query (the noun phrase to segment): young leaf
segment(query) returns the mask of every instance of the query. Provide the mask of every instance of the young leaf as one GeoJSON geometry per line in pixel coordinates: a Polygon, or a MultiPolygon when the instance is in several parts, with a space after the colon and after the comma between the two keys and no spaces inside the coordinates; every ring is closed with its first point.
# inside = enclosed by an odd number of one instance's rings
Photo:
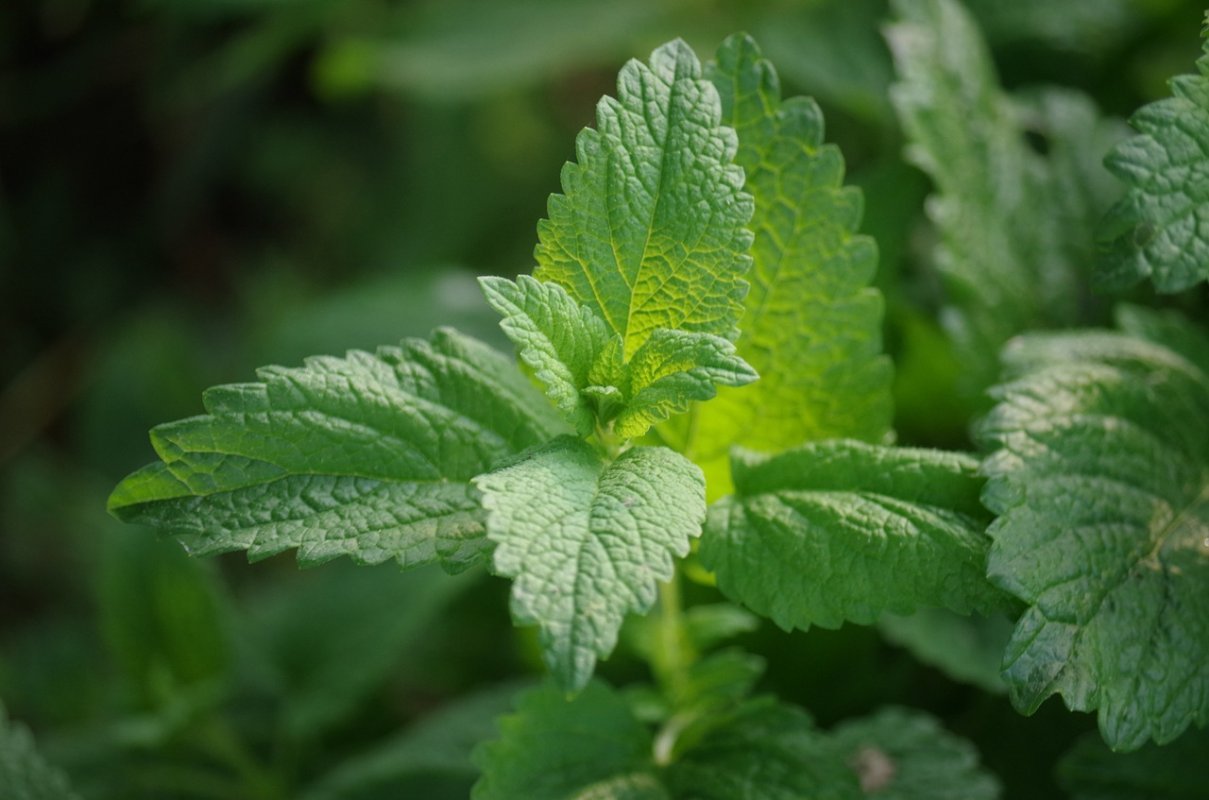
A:
{"type": "Polygon", "coordinates": [[[562,437],[525,454],[510,465],[474,479],[487,512],[487,536],[498,545],[494,553],[495,572],[514,579],[511,610],[517,623],[540,625],[546,662],[564,689],[580,690],[591,676],[597,658],[609,655],[626,611],[647,611],[656,599],[656,582],[672,577],[673,557],[685,555],[705,516],[704,483],[700,470],[682,456],[666,448],[634,447],[607,465],[588,443],[569,437],[562,437]]]}
{"type": "Polygon", "coordinates": [[[1209,749],[1209,731],[1190,731],[1175,741],[1162,747],[1149,745],[1135,752],[1126,754],[1112,753],[1095,734],[1081,738],[1059,763],[1057,769],[1058,782],[1073,800],[1207,800],[1209,793],[1202,766],[1209,749]]]}
{"type": "Polygon", "coordinates": [[[500,738],[476,748],[472,758],[483,772],[472,793],[473,800],[512,800],[523,797],[532,800],[564,800],[568,798],[601,798],[605,800],[671,800],[655,775],[651,755],[651,735],[635,718],[623,698],[599,681],[591,681],[572,700],[556,687],[546,686],[521,694],[516,703],[517,712],[499,720],[500,738]]]}
{"type": "Polygon", "coordinates": [[[626,366],[626,378],[630,399],[615,421],[615,431],[625,439],[644,435],[651,425],[687,410],[690,402],[708,400],[716,396],[716,386],[739,387],[757,380],[757,374],[736,352],[735,345],[725,338],[708,334],[658,328],[644,343],[626,366]]]}
{"type": "Polygon", "coordinates": [[[484,277],[479,279],[489,304],[504,317],[501,326],[508,337],[516,344],[520,358],[546,387],[547,396],[582,436],[592,433],[596,418],[590,396],[583,393],[593,382],[591,374],[599,359],[616,336],[590,307],[578,304],[559,284],[543,282],[522,274],[515,282],[499,277],[484,277]]]}
{"type": "Polygon", "coordinates": [[[738,451],[732,464],[736,493],[711,506],[700,553],[704,565],[715,572],[722,592],[787,629],[819,625],[833,629],[846,620],[870,624],[883,611],[907,613],[920,607],[943,606],[962,613],[991,610],[1003,605],[1004,597],[985,578],[986,553],[990,543],[984,533],[985,513],[978,501],[982,482],[977,476],[977,460],[957,453],[875,446],[849,440],[815,443],[769,457],[738,451]]]}
{"type": "Polygon", "coordinates": [[[722,98],[725,122],[736,129],[740,141],[736,161],[746,172],[746,188],[755,198],[753,264],[738,352],[762,377],[758,383],[741,391],[721,390],[718,399],[697,409],[696,432],[688,446],[711,478],[726,475],[726,453],[736,443],[761,451],[776,451],[814,438],[853,437],[880,442],[890,429],[890,362],[881,354],[881,295],[867,286],[876,268],[876,247],[870,238],[856,235],[863,205],[859,190],[842,186],[844,165],[837,147],[823,144],[823,117],[816,103],[803,97],[782,102],[777,75],[750,37],[738,34],[727,39],[706,71],[722,98]]]}
{"type": "Polygon", "coordinates": [[[195,555],[245,549],[254,560],[297,547],[299,562],[312,565],[344,554],[363,564],[395,559],[405,568],[439,559],[451,572],[468,566],[484,552],[483,517],[468,481],[505,458],[567,430],[541,396],[508,360],[487,346],[449,330],[441,330],[429,342],[411,339],[373,354],[355,351],[342,358],[312,358],[301,368],[268,367],[258,371],[262,382],[215,387],[203,395],[207,414],[153,428],[151,441],[163,461],[129,475],[113,492],[109,510],[124,521],[144,523],[172,533],[195,555]]]}
{"type": "MultiPolygon", "coordinates": [[[[1015,704],[1029,714],[1049,695],[1060,692],[1071,709],[1097,710],[1102,734],[1113,749],[1135,750],[1148,739],[1169,742],[1191,724],[1209,724],[1209,546],[1209,373],[1203,367],[1209,357],[1204,336],[1185,322],[1179,343],[1155,342],[1117,333],[1091,332],[1027,336],[1013,342],[1004,353],[1008,382],[993,391],[999,403],[981,426],[980,437],[996,451],[982,465],[989,480],[983,501],[1000,516],[991,528],[990,578],[1029,605],[1017,625],[1006,656],[1004,673],[1015,704]]],[[[1145,314],[1131,311],[1135,329],[1160,331],[1165,341],[1181,334],[1168,317],[1137,325],[1145,314]]]]}
{"type": "Polygon", "coordinates": [[[762,800],[795,800],[800,797],[815,800],[857,800],[862,797],[853,773],[836,753],[834,745],[825,734],[815,729],[809,717],[801,710],[766,697],[751,700],[727,713],[716,714],[708,722],[708,727],[698,740],[682,743],[683,751],[669,769],[666,778],[674,797],[698,800],[733,800],[737,798],[758,798],[762,800]]]}
{"type": "Polygon", "coordinates": [[[1209,40],[1202,44],[1204,54],[1197,62],[1198,74],[1178,76],[1170,81],[1173,97],[1144,106],[1129,121],[1140,133],[1120,144],[1105,160],[1105,165],[1127,186],[1127,193],[1105,220],[1102,245],[1103,257],[1096,276],[1108,287],[1125,288],[1149,276],[1159,292],[1177,292],[1209,278],[1209,238],[1202,232],[1209,219],[1209,91],[1209,40]]]}
{"type": "Polygon", "coordinates": [[[0,706],[0,788],[4,788],[4,796],[22,800],[78,800],[78,796],[72,789],[65,775],[58,769],[47,763],[37,751],[29,731],[22,725],[8,721],[3,706],[0,706]]]}
{"type": "Polygon", "coordinates": [[[576,141],[577,162],[565,165],[562,175],[563,195],[550,196],[548,219],[539,223],[535,278],[560,284],[578,301],[592,307],[623,341],[626,361],[660,328],[708,333],[734,340],[746,287],[741,277],[751,263],[746,253],[752,237],[743,227],[752,215],[752,199],[742,191],[743,171],[731,163],[737,147],[734,132],[721,125],[717,90],[701,77],[701,65],[687,44],[678,40],[654,50],[649,66],[631,60],[620,72],[617,99],[606,97],[597,106],[597,129],[583,129],[576,141]]]}
{"type": "MultiPolygon", "coordinates": [[[[962,384],[969,395],[977,394],[995,380],[995,357],[1002,343],[1019,331],[1048,324],[1069,324],[1078,317],[1084,260],[1077,255],[1091,246],[1091,229],[1069,223],[1071,186],[1065,176],[1062,153],[1056,154],[1053,165],[1029,149],[1017,111],[999,86],[990,54],[969,14],[954,0],[895,0],[899,20],[887,33],[901,79],[892,89],[892,97],[908,140],[907,157],[931,177],[938,191],[926,207],[941,235],[935,265],[943,280],[950,304],[943,319],[967,367],[962,384]]],[[[1082,151],[1103,138],[1095,112],[1079,121],[1080,131],[1064,127],[1061,136],[1076,139],[1082,151]]],[[[1087,203],[1103,203],[1102,195],[1087,197],[1087,203]]]]}
{"type": "Polygon", "coordinates": [[[886,708],[866,718],[845,722],[832,732],[833,740],[846,762],[856,769],[864,794],[882,800],[994,800],[1000,796],[1000,787],[995,778],[980,767],[978,753],[970,743],[948,732],[932,717],[924,713],[897,708],[886,708]]]}

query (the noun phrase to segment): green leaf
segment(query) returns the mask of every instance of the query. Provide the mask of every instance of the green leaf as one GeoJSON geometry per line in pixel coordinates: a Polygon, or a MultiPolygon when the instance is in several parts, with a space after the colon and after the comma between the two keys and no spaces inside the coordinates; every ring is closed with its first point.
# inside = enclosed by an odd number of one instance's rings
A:
{"type": "Polygon", "coordinates": [[[1128,187],[1126,195],[1105,220],[1102,241],[1102,258],[1096,275],[1106,287],[1123,288],[1149,276],[1159,292],[1177,292],[1209,278],[1209,239],[1202,230],[1209,221],[1209,96],[1209,41],[1203,43],[1204,54],[1197,62],[1198,74],[1178,76],[1170,81],[1173,97],[1143,106],[1129,121],[1140,133],[1117,146],[1107,157],[1104,164],[1128,187]]]}
{"type": "Polygon", "coordinates": [[[1209,357],[1205,336],[1190,325],[1157,315],[1145,324],[1145,313],[1135,309],[1128,316],[1134,329],[1160,331],[1162,342],[1100,331],[1021,337],[1004,350],[1007,382],[993,391],[998,404],[981,426],[979,436],[994,451],[982,467],[989,480],[983,501],[1000,516],[988,531],[994,540],[988,567],[991,580],[1029,605],[1017,625],[1006,656],[1004,674],[1016,706],[1031,714],[1049,694],[1060,693],[1072,709],[1097,710],[1101,733],[1114,750],[1136,749],[1150,738],[1160,743],[1174,740],[1189,724],[1209,724],[1209,556],[1209,377],[1203,365],[1209,357]]]}
{"type": "Polygon", "coordinates": [[[211,565],[189,558],[178,546],[111,522],[116,530],[103,538],[97,582],[100,625],[108,649],[145,709],[161,706],[176,692],[229,678],[231,664],[230,617],[228,603],[219,592],[211,565]]]}
{"type": "Polygon", "coordinates": [[[743,171],[731,163],[737,146],[734,132],[720,124],[721,113],[716,89],[701,77],[701,65],[687,44],[678,40],[654,50],[649,66],[631,60],[619,74],[618,98],[603,98],[597,108],[597,129],[583,129],[576,141],[577,163],[566,164],[561,177],[564,194],[550,196],[548,219],[539,223],[535,278],[563,285],[576,300],[592,307],[624,341],[624,356],[628,361],[658,328],[708,333],[734,340],[747,284],[740,277],[749,267],[750,234],[743,228],[752,214],[752,199],[742,191],[743,171]]]}
{"type": "Polygon", "coordinates": [[[651,755],[651,735],[634,717],[624,699],[604,684],[592,680],[571,700],[557,687],[547,686],[526,692],[517,699],[516,713],[499,720],[500,738],[476,748],[473,757],[483,774],[472,793],[473,800],[566,800],[571,797],[586,800],[668,800],[669,796],[655,776],[651,755]]]}
{"type": "MultiPolygon", "coordinates": [[[[1062,144],[1070,140],[1084,153],[1104,141],[1099,118],[1088,102],[1090,113],[1057,120],[1033,109],[1021,114],[1000,87],[988,49],[970,15],[954,0],[895,0],[899,20],[886,32],[901,80],[892,87],[892,98],[909,141],[905,155],[931,177],[937,191],[926,207],[941,237],[934,259],[950,304],[942,317],[965,366],[962,387],[967,395],[977,395],[995,380],[995,357],[1004,341],[1020,331],[1050,325],[1068,325],[1078,318],[1087,259],[1082,256],[1093,244],[1090,223],[1071,214],[1073,190],[1068,167],[1069,153],[1060,146],[1049,159],[1031,151],[1024,136],[1029,115],[1052,124],[1062,144]]],[[[1105,195],[1088,193],[1076,205],[1098,206],[1105,195]]]]}
{"type": "Polygon", "coordinates": [[[58,769],[47,763],[37,751],[32,737],[25,726],[9,721],[4,710],[0,705],[0,785],[4,790],[4,796],[13,800],[77,800],[78,796],[72,789],[65,775],[58,769]]]}
{"type": "Polygon", "coordinates": [[[800,710],[768,698],[760,698],[748,702],[726,714],[715,715],[701,738],[685,745],[682,755],[669,767],[667,779],[675,797],[699,800],[855,800],[861,797],[854,775],[836,754],[834,746],[825,734],[816,730],[808,716],[800,710]]]}
{"type": "Polygon", "coordinates": [[[1058,782],[1074,800],[1209,800],[1209,786],[1200,767],[1209,748],[1209,731],[1187,732],[1174,742],[1163,746],[1148,745],[1133,753],[1121,754],[1111,752],[1095,734],[1081,738],[1059,763],[1057,769],[1058,782]]]}
{"type": "Polygon", "coordinates": [[[865,794],[883,800],[994,800],[1000,796],[1000,788],[996,779],[981,768],[977,751],[970,743],[948,732],[932,717],[924,713],[897,708],[886,708],[866,718],[843,723],[832,732],[834,744],[856,771],[865,794]]]}
{"type": "Polygon", "coordinates": [[[392,564],[368,568],[340,562],[318,570],[283,576],[283,580],[250,598],[248,610],[240,619],[244,653],[261,653],[277,694],[284,700],[276,728],[294,741],[314,742],[364,708],[367,698],[384,687],[409,664],[409,656],[439,627],[450,604],[481,576],[473,572],[451,578],[432,565],[418,568],[403,580],[392,564]]]}
{"type": "MultiPolygon", "coordinates": [[[[1066,0],[1057,4],[1043,0],[1017,0],[1009,5],[996,0],[965,0],[965,4],[978,20],[988,39],[996,46],[1013,45],[1027,47],[1032,52],[1043,47],[1063,54],[1098,55],[1111,59],[1111,48],[1119,47],[1138,34],[1140,26],[1145,26],[1147,13],[1154,14],[1160,4],[1140,2],[1136,0],[1066,0]]],[[[1097,151],[1096,158],[1100,158],[1104,151],[1097,151]]]]}
{"type": "Polygon", "coordinates": [[[496,734],[495,718],[511,709],[511,700],[520,688],[517,684],[497,686],[454,700],[397,734],[380,742],[367,751],[352,757],[324,776],[302,795],[302,800],[346,800],[351,797],[384,796],[393,791],[404,798],[409,779],[428,774],[440,774],[467,778],[467,786],[478,775],[470,756],[473,748],[496,734]]]}
{"type": "Polygon", "coordinates": [[[175,535],[195,556],[244,549],[255,560],[297,547],[299,563],[314,564],[345,554],[364,564],[396,559],[404,568],[438,560],[452,572],[481,559],[484,548],[483,516],[468,481],[506,458],[565,430],[550,407],[507,359],[487,346],[447,329],[427,341],[410,339],[372,354],[352,350],[345,358],[311,358],[300,368],[267,367],[258,372],[262,382],[215,387],[203,395],[207,414],[153,428],[151,441],[162,460],[131,475],[114,490],[108,506],[121,520],[151,525],[175,535]]]}
{"type": "Polygon", "coordinates": [[[389,23],[380,25],[381,15],[374,15],[372,29],[364,23],[328,32],[316,43],[324,48],[316,66],[316,78],[325,89],[347,91],[375,86],[439,103],[463,103],[548,82],[552,76],[611,66],[632,52],[636,41],[649,37],[651,31],[673,28],[667,7],[642,0],[616,0],[603,7],[597,0],[527,0],[509,3],[484,3],[479,0],[446,0],[432,4],[405,5],[382,10],[389,23]]]}
{"type": "Polygon", "coordinates": [[[607,465],[590,445],[569,436],[529,451],[509,466],[474,479],[487,512],[487,536],[495,543],[494,566],[497,573],[514,579],[511,608],[518,624],[539,624],[546,662],[564,689],[577,690],[587,684],[598,656],[608,656],[616,643],[618,630],[627,611],[647,611],[656,599],[656,582],[672,577],[674,556],[685,556],[705,516],[704,483],[700,470],[677,453],[662,447],[634,447],[607,465]]]}
{"type": "Polygon", "coordinates": [[[716,401],[697,409],[696,433],[688,444],[695,459],[706,465],[711,484],[724,491],[728,448],[737,443],[760,451],[775,451],[813,439],[850,436],[879,442],[888,434],[891,419],[890,364],[881,353],[882,297],[868,286],[876,268],[876,247],[871,239],[856,234],[864,205],[859,190],[843,186],[844,162],[836,146],[823,144],[823,117],[816,103],[803,97],[781,102],[777,75],[750,37],[739,35],[728,38],[706,71],[721,95],[725,120],[740,136],[736,162],[746,170],[746,188],[755,198],[753,269],[737,352],[762,376],[757,384],[738,392],[722,390],[716,401]]]}
{"type": "Polygon", "coordinates": [[[711,716],[705,725],[684,732],[662,752],[667,761],[654,758],[660,751],[622,696],[598,681],[592,681],[571,700],[555,687],[543,687],[520,696],[516,713],[500,720],[500,738],[475,750],[475,761],[484,772],[472,795],[475,800],[510,800],[514,798],[606,800],[798,800],[856,800],[861,797],[854,777],[826,735],[816,730],[806,713],[768,698],[756,699],[711,716]]]}
{"type": "Polygon", "coordinates": [[[993,610],[1003,604],[1004,598],[985,578],[986,553],[990,543],[984,533],[985,514],[978,500],[983,481],[976,476],[977,460],[961,454],[917,449],[880,447],[849,440],[814,443],[769,458],[738,450],[732,463],[736,494],[712,505],[700,551],[704,565],[717,573],[718,586],[727,596],[786,628],[838,627],[844,620],[870,624],[883,612],[908,613],[922,607],[943,606],[962,613],[993,610]]]}
{"type": "Polygon", "coordinates": [[[721,337],[703,333],[658,329],[644,343],[626,366],[626,377],[630,398],[614,423],[616,433],[625,439],[644,435],[651,425],[688,410],[690,401],[705,401],[714,397],[718,386],[740,387],[755,381],[759,375],[736,353],[735,345],[721,337]]]}
{"type": "Polygon", "coordinates": [[[716,394],[716,385],[738,386],[754,381],[758,376],[735,352],[735,346],[727,339],[709,334],[657,328],[626,364],[622,362],[621,340],[590,307],[576,302],[562,286],[521,275],[515,283],[503,278],[489,277],[480,279],[489,303],[504,316],[502,328],[517,346],[520,358],[547,387],[547,396],[584,437],[599,424],[613,423],[615,433],[626,439],[642,436],[653,423],[687,410],[691,401],[709,400],[716,394]]]}
{"type": "Polygon", "coordinates": [[[593,368],[616,336],[590,307],[577,303],[561,286],[522,275],[514,282],[500,277],[484,277],[479,279],[489,304],[504,317],[501,326],[508,337],[516,344],[520,358],[546,387],[547,396],[582,436],[593,432],[596,418],[590,396],[583,393],[593,382],[591,375],[593,368]]]}
{"type": "Polygon", "coordinates": [[[1008,690],[1000,675],[1000,667],[1014,624],[1004,616],[959,615],[944,609],[920,609],[910,616],[887,614],[878,619],[878,627],[887,640],[908,650],[920,661],[935,667],[954,680],[969,683],[994,694],[1003,694],[1008,690]]]}
{"type": "Polygon", "coordinates": [[[750,22],[756,40],[762,43],[769,58],[792,85],[806,87],[827,106],[837,108],[877,129],[893,126],[893,114],[887,91],[892,75],[892,66],[879,32],[885,13],[885,0],[823,0],[789,6],[768,6],[753,8],[759,14],[750,22]]]}

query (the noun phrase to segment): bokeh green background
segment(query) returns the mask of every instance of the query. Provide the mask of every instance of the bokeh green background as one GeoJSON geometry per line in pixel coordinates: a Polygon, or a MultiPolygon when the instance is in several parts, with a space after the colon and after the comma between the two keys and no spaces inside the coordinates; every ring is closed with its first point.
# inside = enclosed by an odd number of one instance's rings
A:
{"type": "MultiPolygon", "coordinates": [[[[104,497],[118,478],[153,458],[145,434],[151,424],[197,413],[204,386],[249,379],[257,365],[384,344],[446,324],[503,344],[472,277],[529,270],[537,221],[582,128],[624,61],[680,35],[704,58],[733,30],[752,32],[780,72],[787,91],[815,96],[866,200],[866,225],[883,254],[878,283],[887,296],[887,347],[897,361],[898,432],[903,442],[968,448],[965,410],[946,393],[956,369],[935,320],[941,291],[927,264],[926,177],[902,162],[902,135],[887,97],[893,69],[879,29],[888,14],[883,0],[475,0],[9,0],[0,7],[0,699],[87,798],[464,797],[474,775],[464,756],[518,683],[540,673],[532,639],[509,626],[505,583],[475,573],[461,578],[336,564],[300,573],[289,555],[251,566],[238,556],[194,562],[174,544],[107,518],[104,497]]],[[[761,629],[746,641],[770,661],[764,687],[803,704],[824,724],[892,702],[928,708],[978,745],[1013,797],[1057,797],[1052,764],[1092,723],[1049,702],[1034,719],[1018,718],[1003,697],[952,681],[866,628],[791,634],[761,629]]],[[[1192,69],[1202,8],[1185,0],[968,0],[992,46],[1004,84],[1013,90],[1044,82],[1075,86],[1117,116],[1166,94],[1165,78],[1192,69]]],[[[643,677],[642,666],[622,649],[602,670],[618,683],[643,677]]]]}

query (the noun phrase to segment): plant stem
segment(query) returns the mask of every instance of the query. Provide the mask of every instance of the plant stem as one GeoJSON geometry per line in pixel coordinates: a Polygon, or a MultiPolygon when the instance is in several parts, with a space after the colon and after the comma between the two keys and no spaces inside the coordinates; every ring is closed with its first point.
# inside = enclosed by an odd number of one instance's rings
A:
{"type": "Polygon", "coordinates": [[[667,693],[672,696],[678,695],[687,681],[689,669],[697,658],[697,654],[688,639],[683,622],[679,571],[677,568],[670,580],[659,585],[659,609],[655,627],[655,640],[652,655],[652,668],[657,679],[667,693]]]}

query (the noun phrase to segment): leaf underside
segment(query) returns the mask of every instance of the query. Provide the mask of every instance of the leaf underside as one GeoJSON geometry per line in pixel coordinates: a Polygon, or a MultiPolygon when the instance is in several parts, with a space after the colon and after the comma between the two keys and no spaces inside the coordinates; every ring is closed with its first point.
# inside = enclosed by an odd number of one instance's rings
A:
{"type": "Polygon", "coordinates": [[[1209,522],[1209,342],[1202,332],[1173,316],[1132,309],[1118,315],[1124,334],[1102,331],[1022,337],[1004,350],[1008,382],[993,390],[998,404],[981,426],[980,436],[994,451],[982,467],[989,480],[983,501],[1001,517],[993,524],[989,574],[993,581],[1028,604],[1009,645],[1004,671],[1015,704],[1029,714],[1049,695],[1059,692],[1072,709],[1097,710],[1101,733],[1112,748],[1132,751],[1149,739],[1168,743],[1190,725],[1209,722],[1209,522]]]}
{"type": "Polygon", "coordinates": [[[415,339],[371,353],[352,351],[343,358],[311,358],[300,368],[267,367],[257,372],[262,382],[214,387],[203,395],[207,414],[156,427],[150,436],[161,461],[132,474],[117,487],[110,498],[110,511],[125,521],[147,524],[173,535],[196,556],[246,549],[250,559],[261,559],[296,547],[300,564],[316,564],[344,554],[363,564],[394,559],[405,568],[435,561],[454,572],[480,560],[487,545],[481,510],[468,481],[508,457],[567,430],[541,396],[505,357],[480,342],[449,330],[440,330],[428,341],[415,339]]]}
{"type": "Polygon", "coordinates": [[[737,451],[733,465],[736,494],[711,506],[700,553],[704,565],[715,572],[722,592],[787,629],[816,625],[833,628],[846,621],[871,623],[883,612],[908,613],[922,607],[943,606],[962,613],[1000,608],[1006,598],[985,579],[986,553],[990,543],[984,532],[986,515],[978,500],[982,482],[976,475],[977,461],[961,454],[915,449],[881,447],[850,440],[813,443],[769,458],[737,451]]]}

